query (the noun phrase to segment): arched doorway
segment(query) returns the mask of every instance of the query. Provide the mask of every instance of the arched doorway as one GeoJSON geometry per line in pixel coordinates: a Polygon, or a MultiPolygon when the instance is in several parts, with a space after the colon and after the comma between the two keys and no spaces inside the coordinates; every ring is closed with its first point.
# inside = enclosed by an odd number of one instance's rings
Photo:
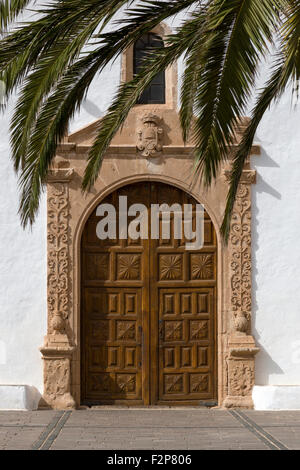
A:
{"type": "MultiPolygon", "coordinates": [[[[194,405],[202,403],[216,403],[217,394],[216,327],[217,244],[215,231],[211,220],[205,211],[204,247],[197,251],[187,251],[183,240],[175,240],[171,224],[171,235],[169,239],[130,239],[100,240],[95,233],[99,220],[95,209],[87,221],[82,235],[81,252],[82,279],[81,286],[81,404],[93,405],[100,404],[123,404],[130,405],[145,404],[194,405]]],[[[122,187],[107,197],[100,203],[112,203],[117,209],[119,196],[127,196],[129,205],[142,202],[148,209],[153,204],[196,204],[195,200],[182,190],[168,184],[147,181],[122,187]]]]}

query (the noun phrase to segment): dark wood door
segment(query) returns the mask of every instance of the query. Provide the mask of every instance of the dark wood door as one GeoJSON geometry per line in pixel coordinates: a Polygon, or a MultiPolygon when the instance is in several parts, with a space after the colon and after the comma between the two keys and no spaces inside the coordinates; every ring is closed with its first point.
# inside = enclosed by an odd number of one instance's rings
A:
{"type": "MultiPolygon", "coordinates": [[[[82,371],[81,376],[82,403],[89,404],[194,404],[216,400],[216,323],[216,270],[217,262],[216,235],[210,217],[205,212],[205,246],[199,251],[186,251],[185,240],[174,239],[173,225],[175,217],[171,217],[171,235],[169,239],[151,240],[150,233],[147,240],[118,239],[101,241],[96,237],[96,227],[99,220],[95,211],[87,221],[82,238],[82,305],[81,328],[82,371]]],[[[148,209],[154,203],[181,204],[191,204],[195,207],[196,201],[177,188],[160,183],[143,182],[124,187],[110,195],[101,203],[111,203],[118,209],[119,196],[127,195],[129,205],[142,202],[148,209]]]]}

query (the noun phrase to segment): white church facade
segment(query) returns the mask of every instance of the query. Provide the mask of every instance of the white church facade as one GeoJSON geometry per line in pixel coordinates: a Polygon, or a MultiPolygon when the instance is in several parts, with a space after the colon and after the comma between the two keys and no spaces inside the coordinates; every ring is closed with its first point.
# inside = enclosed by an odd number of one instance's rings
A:
{"type": "MultiPolygon", "coordinates": [[[[245,164],[232,219],[228,245],[223,243],[220,230],[227,195],[231,152],[213,184],[208,190],[192,178],[193,146],[183,143],[178,116],[178,90],[182,68],[182,61],[167,69],[129,114],[122,130],[114,138],[105,156],[98,180],[89,193],[82,195],[81,185],[88,152],[95,137],[97,126],[120,82],[131,79],[142,43],[136,44],[92,83],[84,108],[75,119],[68,135],[58,148],[54,164],[49,174],[37,221],[30,231],[21,228],[18,212],[18,187],[10,156],[9,133],[9,111],[1,117],[0,134],[1,221],[0,240],[0,409],[74,408],[97,405],[142,405],[242,407],[260,409],[300,409],[300,221],[299,212],[300,190],[300,110],[291,106],[289,93],[266,113],[258,130],[251,156],[245,164]],[[113,240],[101,240],[96,236],[100,204],[117,204],[121,196],[126,196],[129,204],[142,203],[149,211],[151,204],[191,204],[194,209],[198,203],[204,207],[204,243],[200,249],[188,250],[175,236],[139,239],[121,236],[117,229],[113,240]]],[[[143,38],[145,44],[151,40],[151,33],[162,40],[173,25],[162,24],[143,38]]],[[[263,80],[268,72],[267,63],[261,73],[263,80]]],[[[241,137],[237,132],[235,146],[241,137]]]]}

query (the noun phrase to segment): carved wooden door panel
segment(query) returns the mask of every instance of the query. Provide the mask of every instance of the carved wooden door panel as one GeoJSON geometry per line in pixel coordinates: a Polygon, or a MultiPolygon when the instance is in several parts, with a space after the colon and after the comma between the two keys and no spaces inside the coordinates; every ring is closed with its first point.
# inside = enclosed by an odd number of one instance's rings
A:
{"type": "MultiPolygon", "coordinates": [[[[167,239],[152,240],[150,252],[151,290],[151,330],[158,333],[151,337],[151,363],[152,371],[151,390],[152,402],[158,404],[195,404],[201,401],[207,402],[216,400],[215,312],[216,308],[216,233],[209,217],[205,211],[204,218],[204,247],[200,250],[187,251],[185,246],[186,240],[174,240],[174,217],[171,222],[171,237],[167,239]]],[[[165,185],[151,185],[151,202],[175,204],[193,204],[193,219],[195,219],[196,201],[181,190],[165,185]]]]}
{"type": "MultiPolygon", "coordinates": [[[[147,308],[149,295],[148,291],[149,287],[147,275],[148,240],[119,240],[100,240],[96,234],[96,227],[99,220],[95,210],[87,222],[82,239],[82,369],[81,380],[82,402],[88,404],[106,404],[122,402],[137,404],[142,404],[148,401],[148,356],[147,331],[148,325],[147,308]]],[[[141,183],[118,190],[104,200],[103,203],[110,203],[118,209],[118,197],[125,194],[128,198],[128,205],[139,202],[148,205],[148,188],[141,183]]]]}
{"type": "MultiPolygon", "coordinates": [[[[203,249],[198,251],[186,251],[185,240],[175,240],[171,217],[171,239],[151,240],[150,233],[147,240],[99,240],[96,235],[96,227],[99,220],[95,211],[87,221],[82,238],[82,299],[81,334],[82,366],[81,381],[82,403],[93,404],[125,403],[129,404],[196,404],[216,400],[216,360],[215,335],[216,285],[216,235],[210,218],[205,212],[205,244],[203,249]]],[[[129,208],[130,204],[141,203],[150,209],[151,203],[183,204],[196,202],[181,190],[161,183],[144,182],[124,187],[110,195],[103,203],[112,203],[117,209],[119,196],[127,195],[129,208]]]]}

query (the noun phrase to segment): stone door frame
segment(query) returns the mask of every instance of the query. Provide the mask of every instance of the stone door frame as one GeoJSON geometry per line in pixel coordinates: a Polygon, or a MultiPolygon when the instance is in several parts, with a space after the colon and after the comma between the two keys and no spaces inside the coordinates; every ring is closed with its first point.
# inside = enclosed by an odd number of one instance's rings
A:
{"type": "MultiPolygon", "coordinates": [[[[256,173],[247,161],[243,173],[233,214],[228,247],[223,244],[220,233],[220,229],[228,185],[228,177],[230,169],[230,159],[223,167],[214,185],[206,191],[191,178],[193,160],[191,147],[165,147],[162,153],[154,159],[140,154],[134,146],[111,146],[105,157],[99,178],[91,192],[83,197],[80,188],[89,147],[67,142],[60,145],[54,165],[47,182],[47,212],[48,316],[48,331],[41,351],[44,362],[44,393],[41,405],[57,409],[75,408],[80,405],[80,249],[81,235],[86,221],[97,204],[111,192],[124,185],[144,180],[158,181],[176,186],[192,195],[198,202],[204,205],[215,227],[218,243],[217,325],[218,375],[218,405],[226,407],[253,407],[252,396],[254,377],[255,354],[259,351],[251,334],[251,184],[255,183],[256,173]]],[[[252,152],[258,154],[258,148],[254,148],[252,152]]]]}

